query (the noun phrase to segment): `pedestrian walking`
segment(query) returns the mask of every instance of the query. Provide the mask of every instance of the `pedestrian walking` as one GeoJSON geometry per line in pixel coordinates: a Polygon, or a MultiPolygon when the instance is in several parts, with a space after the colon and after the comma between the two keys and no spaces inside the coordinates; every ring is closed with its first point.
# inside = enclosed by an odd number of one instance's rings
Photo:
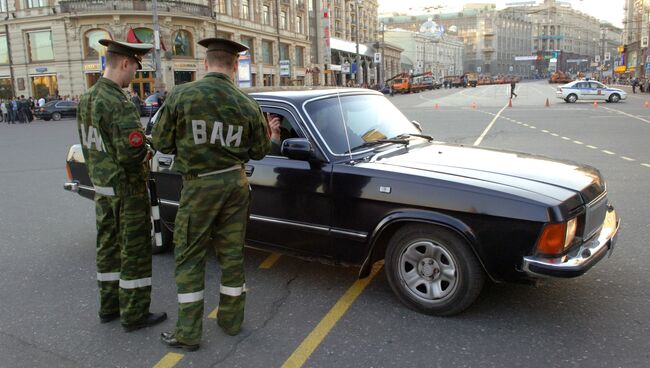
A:
{"type": "Polygon", "coordinates": [[[38,99],[38,107],[42,107],[46,105],[45,104],[46,102],[44,97],[42,97],[38,99]]]}
{"type": "Polygon", "coordinates": [[[510,84],[511,89],[510,90],[510,98],[513,98],[513,95],[516,99],[517,95],[515,92],[516,84],[516,83],[513,79],[510,84]]]}
{"type": "Polygon", "coordinates": [[[631,81],[631,83],[633,94],[636,94],[636,87],[638,83],[637,79],[636,78],[632,78],[631,81]]]}
{"type": "Polygon", "coordinates": [[[19,106],[18,102],[16,98],[12,97],[10,105],[10,112],[9,110],[10,116],[10,120],[12,124],[15,124],[16,120],[18,120],[18,110],[19,106]]]}
{"type": "Polygon", "coordinates": [[[238,54],[249,47],[226,39],[210,38],[199,41],[199,45],[207,48],[204,65],[208,72],[203,79],[177,86],[169,94],[158,121],[153,130],[152,140],[155,148],[164,153],[175,153],[175,168],[183,177],[182,192],[175,223],[174,243],[175,247],[175,274],[178,293],[178,319],[175,330],[161,334],[161,341],[168,346],[193,350],[198,349],[202,334],[202,326],[206,253],[209,245],[216,251],[221,271],[220,295],[217,318],[218,325],[230,336],[240,332],[244,317],[244,307],[246,294],[243,259],[244,240],[250,200],[250,189],[244,167],[245,161],[262,159],[270,149],[267,123],[258,104],[233,83],[238,69],[238,54]]]}
{"type": "Polygon", "coordinates": [[[147,163],[148,157],[144,134],[136,108],[122,89],[128,87],[137,69],[141,69],[142,56],[152,49],[151,44],[135,44],[119,42],[102,38],[99,43],[107,48],[105,73],[82,97],[78,108],[77,121],[80,139],[89,174],[95,190],[97,237],[97,252],[96,261],[100,300],[99,318],[101,323],[106,323],[118,318],[126,332],[154,325],[166,319],[166,313],[149,313],[152,271],[150,207],[147,186],[149,171],[147,163]]]}
{"type": "Polygon", "coordinates": [[[2,121],[7,122],[8,125],[9,123],[8,115],[7,100],[6,102],[3,98],[1,101],[0,99],[0,111],[2,115],[2,121]]]}

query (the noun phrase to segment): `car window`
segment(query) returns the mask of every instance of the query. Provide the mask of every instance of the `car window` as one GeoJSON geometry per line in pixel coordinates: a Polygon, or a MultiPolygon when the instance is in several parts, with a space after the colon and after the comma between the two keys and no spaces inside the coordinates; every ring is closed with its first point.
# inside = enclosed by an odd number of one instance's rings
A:
{"type": "Polygon", "coordinates": [[[148,97],[145,100],[145,102],[158,102],[158,96],[156,95],[152,95],[148,97]]]}
{"type": "Polygon", "coordinates": [[[601,84],[596,82],[590,82],[589,85],[590,83],[590,88],[595,89],[599,88],[603,88],[605,87],[601,84]]]}
{"type": "MultiPolygon", "coordinates": [[[[274,116],[280,117],[280,148],[281,146],[281,142],[286,139],[293,138],[304,138],[304,135],[298,125],[293,116],[287,111],[282,109],[262,107],[263,113],[264,111],[265,118],[270,119],[274,116]]],[[[280,156],[281,154],[278,147],[272,146],[271,152],[268,154],[276,156],[280,156]],[[274,150],[277,148],[278,150],[274,150]]]]}
{"type": "Polygon", "coordinates": [[[50,107],[56,105],[58,101],[49,101],[51,102],[47,102],[44,106],[45,107],[50,107]]]}
{"type": "Polygon", "coordinates": [[[347,95],[349,96],[333,97],[313,101],[306,104],[306,109],[319,134],[325,142],[331,152],[335,154],[344,154],[352,147],[356,147],[366,142],[395,137],[402,134],[416,134],[420,133],[410,121],[391,103],[385,97],[376,95],[347,95]]]}
{"type": "Polygon", "coordinates": [[[585,89],[589,88],[589,87],[588,83],[584,82],[580,82],[576,84],[575,87],[581,89],[585,89]]]}

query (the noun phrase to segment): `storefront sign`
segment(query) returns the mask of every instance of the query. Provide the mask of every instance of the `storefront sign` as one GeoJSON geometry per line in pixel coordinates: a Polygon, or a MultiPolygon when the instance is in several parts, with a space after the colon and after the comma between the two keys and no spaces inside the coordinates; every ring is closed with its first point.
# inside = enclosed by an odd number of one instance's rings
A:
{"type": "Polygon", "coordinates": [[[178,70],[180,69],[184,69],[194,71],[197,69],[197,64],[193,63],[174,63],[174,68],[178,70]]]}
{"type": "Polygon", "coordinates": [[[85,64],[83,67],[84,71],[100,71],[100,65],[98,64],[85,64]]]}
{"type": "Polygon", "coordinates": [[[337,64],[331,64],[327,67],[331,70],[334,71],[342,71],[342,66],[337,64]]]}
{"type": "Polygon", "coordinates": [[[345,74],[349,74],[350,72],[350,63],[345,62],[347,63],[342,64],[341,68],[341,72],[345,74]]]}
{"type": "Polygon", "coordinates": [[[40,68],[35,68],[35,73],[45,73],[49,70],[48,69],[47,67],[38,67],[40,68]]]}
{"type": "Polygon", "coordinates": [[[279,61],[280,71],[280,76],[290,76],[291,74],[290,60],[281,60],[279,61]]]}
{"type": "Polygon", "coordinates": [[[515,56],[514,59],[516,61],[530,61],[537,60],[537,56],[536,55],[534,56],[515,56]]]}
{"type": "Polygon", "coordinates": [[[626,66],[622,65],[623,66],[616,66],[614,70],[617,73],[624,73],[626,70],[626,66]]]}

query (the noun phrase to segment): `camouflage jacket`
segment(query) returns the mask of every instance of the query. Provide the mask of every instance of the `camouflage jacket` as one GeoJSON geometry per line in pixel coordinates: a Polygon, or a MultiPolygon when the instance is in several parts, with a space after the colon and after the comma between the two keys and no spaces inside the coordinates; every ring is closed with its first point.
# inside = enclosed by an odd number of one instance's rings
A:
{"type": "Polygon", "coordinates": [[[266,121],[257,102],[238,88],[226,75],[219,73],[209,73],[201,80],[188,83],[175,87],[167,98],[162,108],[159,120],[153,129],[152,140],[154,148],[164,153],[176,153],[175,166],[177,171],[184,175],[197,175],[224,169],[246,162],[250,159],[262,159],[270,149],[270,140],[266,121]]]}
{"type": "Polygon", "coordinates": [[[77,124],[83,152],[91,181],[96,186],[115,188],[116,194],[128,193],[129,189],[139,190],[146,182],[149,172],[148,165],[144,162],[147,152],[145,144],[145,139],[139,115],[136,108],[121,88],[110,79],[102,78],[81,97],[77,112],[77,124]]]}

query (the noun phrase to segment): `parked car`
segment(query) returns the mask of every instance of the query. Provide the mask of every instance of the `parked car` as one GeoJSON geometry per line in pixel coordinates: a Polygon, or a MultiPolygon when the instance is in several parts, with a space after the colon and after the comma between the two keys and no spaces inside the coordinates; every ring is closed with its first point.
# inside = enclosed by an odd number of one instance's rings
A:
{"type": "Polygon", "coordinates": [[[574,103],[579,100],[597,100],[609,102],[618,102],[627,98],[626,92],[620,89],[615,88],[611,88],[597,81],[591,80],[577,80],[561,86],[556,89],[556,97],[564,100],[568,103],[574,103]]]}
{"type": "MultiPolygon", "coordinates": [[[[422,133],[419,124],[411,122],[378,91],[351,88],[250,93],[265,112],[281,115],[284,133],[281,151],[244,165],[253,191],[246,242],[251,246],[327,260],[331,262],[359,266],[359,277],[367,277],[374,262],[384,260],[387,279],[398,298],[406,305],[427,314],[450,315],[460,312],[472,304],[479,294],[485,280],[529,283],[545,277],[568,278],[582,275],[613,250],[620,221],[609,200],[605,181],[597,169],[571,162],[503,150],[443,144],[422,133]]],[[[183,180],[175,170],[174,156],[157,153],[151,162],[151,177],[157,184],[163,228],[163,242],[170,244],[183,180]]],[[[94,189],[89,179],[80,145],[73,145],[67,157],[69,180],[63,188],[93,199],[94,189]]],[[[219,142],[218,135],[210,130],[207,135],[219,142]]],[[[157,122],[157,115],[146,130],[157,122]]]]}
{"type": "Polygon", "coordinates": [[[36,107],[34,114],[36,117],[47,121],[51,120],[58,121],[65,117],[76,117],[77,107],[77,103],[73,101],[54,100],[47,102],[43,107],[36,107]]]}
{"type": "Polygon", "coordinates": [[[146,98],[142,104],[141,110],[141,114],[144,116],[150,116],[155,114],[159,109],[161,105],[161,101],[159,96],[156,94],[152,94],[146,98]]]}

